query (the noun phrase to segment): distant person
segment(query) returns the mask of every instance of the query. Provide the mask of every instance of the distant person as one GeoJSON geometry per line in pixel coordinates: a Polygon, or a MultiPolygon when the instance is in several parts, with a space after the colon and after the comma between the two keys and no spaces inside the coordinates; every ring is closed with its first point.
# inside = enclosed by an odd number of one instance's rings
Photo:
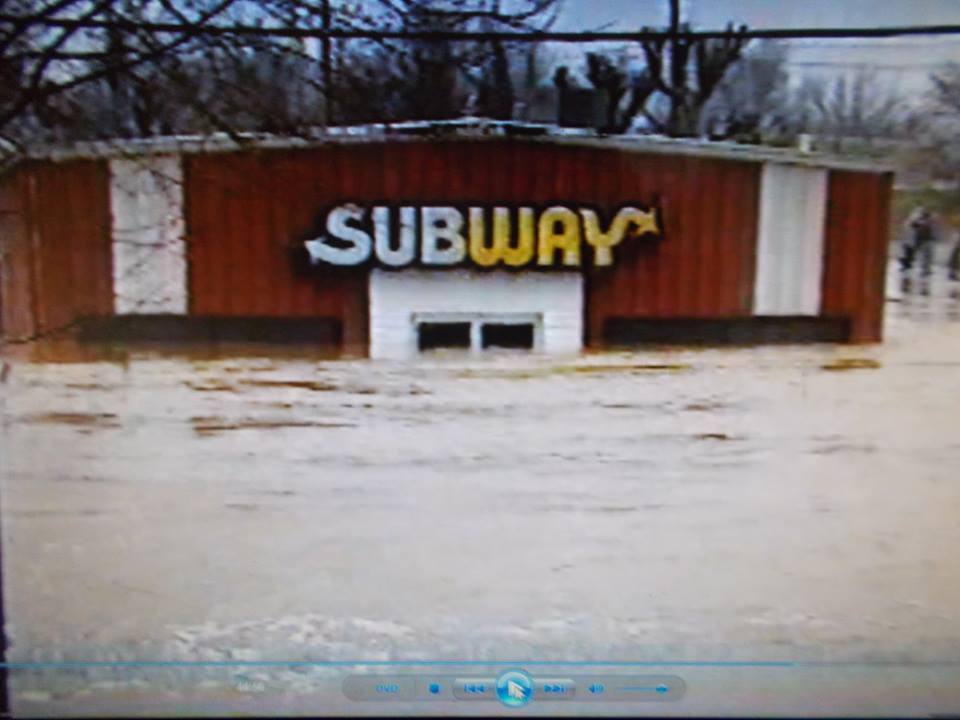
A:
{"type": "Polygon", "coordinates": [[[948,276],[950,280],[960,280],[960,229],[955,234],[956,239],[947,263],[948,267],[948,276]]]}
{"type": "Polygon", "coordinates": [[[922,206],[918,206],[908,219],[908,225],[910,233],[910,238],[901,258],[901,269],[910,270],[919,254],[923,276],[931,275],[932,270],[934,247],[934,227],[933,218],[930,212],[922,206]]]}

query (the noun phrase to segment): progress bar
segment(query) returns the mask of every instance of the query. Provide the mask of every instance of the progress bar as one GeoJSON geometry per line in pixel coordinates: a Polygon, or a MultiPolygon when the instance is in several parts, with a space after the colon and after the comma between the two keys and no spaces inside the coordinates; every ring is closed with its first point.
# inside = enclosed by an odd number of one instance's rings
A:
{"type": "Polygon", "coordinates": [[[0,668],[13,669],[65,669],[107,667],[153,668],[168,667],[198,668],[203,667],[303,667],[307,666],[326,667],[434,667],[449,666],[482,667],[518,666],[533,667],[623,667],[746,667],[789,668],[804,665],[818,665],[834,663],[810,663],[782,661],[552,661],[502,660],[369,660],[358,659],[354,660],[278,660],[222,661],[217,660],[179,661],[146,660],[114,661],[87,660],[2,662],[0,668]]]}

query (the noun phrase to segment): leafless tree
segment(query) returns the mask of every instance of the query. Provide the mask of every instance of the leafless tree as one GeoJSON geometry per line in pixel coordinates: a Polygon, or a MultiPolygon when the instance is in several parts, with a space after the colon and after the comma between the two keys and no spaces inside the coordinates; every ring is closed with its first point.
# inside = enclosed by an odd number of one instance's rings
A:
{"type": "Polygon", "coordinates": [[[472,90],[483,113],[509,118],[513,103],[509,45],[502,42],[454,42],[442,40],[339,41],[327,75],[318,44],[303,36],[330,26],[344,29],[465,30],[545,29],[556,16],[559,0],[369,0],[363,4],[319,0],[1,0],[0,13],[0,135],[10,146],[31,142],[218,131],[234,133],[247,130],[297,133],[330,119],[339,122],[451,117],[459,114],[472,90]],[[278,29],[296,29],[298,37],[269,32],[278,29]]]}
{"type": "Polygon", "coordinates": [[[740,60],[732,65],[702,111],[701,130],[712,137],[742,141],[761,142],[765,137],[778,138],[786,133],[789,122],[787,100],[786,48],[780,42],[767,40],[754,42],[744,53],[740,60]]]}
{"type": "MultiPolygon", "coordinates": [[[[730,24],[727,28],[729,35],[721,38],[660,38],[642,42],[647,68],[645,74],[655,90],[666,98],[668,108],[664,116],[648,115],[649,119],[657,131],[673,136],[694,136],[699,134],[701,112],[728,71],[739,60],[749,40],[741,33],[747,29],[743,26],[736,30],[730,24]]],[[[682,24],[679,29],[685,32],[691,30],[688,24],[682,24]]]]}
{"type": "Polygon", "coordinates": [[[931,75],[931,80],[934,90],[933,97],[936,111],[948,113],[960,120],[960,63],[950,62],[931,75]]]}
{"type": "Polygon", "coordinates": [[[586,53],[587,78],[595,88],[603,93],[605,104],[605,126],[599,129],[604,132],[621,133],[626,131],[635,117],[644,107],[648,99],[656,90],[647,73],[631,76],[626,67],[625,57],[618,61],[599,53],[586,53]]]}
{"type": "MultiPolygon", "coordinates": [[[[400,114],[406,119],[451,117],[461,114],[468,97],[473,97],[473,109],[477,114],[502,119],[510,119],[516,97],[511,64],[520,55],[511,44],[498,38],[485,42],[455,42],[448,40],[413,41],[395,41],[382,44],[387,56],[394,59],[384,69],[393,75],[392,84],[406,86],[405,107],[400,114]]],[[[383,10],[366,16],[365,21],[378,27],[410,31],[468,32],[541,31],[548,29],[556,19],[560,4],[559,0],[378,0],[383,10]]]]}
{"type": "Polygon", "coordinates": [[[907,117],[904,101],[894,87],[881,87],[874,72],[867,69],[861,69],[850,75],[843,75],[831,81],[825,78],[815,77],[805,79],[794,96],[792,113],[799,129],[819,137],[835,151],[840,151],[852,144],[860,144],[869,147],[879,139],[896,137],[900,134],[907,117]]]}
{"type": "MultiPolygon", "coordinates": [[[[223,111],[231,109],[230,99],[244,94],[248,115],[263,107],[254,126],[264,117],[276,117],[276,107],[264,107],[277,98],[267,92],[295,66],[315,61],[298,41],[266,35],[210,34],[209,26],[231,27],[239,25],[318,27],[321,0],[119,0],[5,0],[0,13],[0,75],[5,79],[0,97],[0,134],[13,142],[101,137],[118,137],[188,131],[206,127],[228,130],[246,129],[248,117],[234,117],[223,111]]],[[[311,74],[302,72],[289,87],[302,87],[311,74]]]]}
{"type": "Polygon", "coordinates": [[[960,203],[960,63],[946,63],[931,75],[931,92],[917,120],[913,135],[915,142],[907,160],[908,168],[926,180],[944,181],[954,188],[946,199],[950,211],[956,213],[960,203]]]}
{"type": "Polygon", "coordinates": [[[674,136],[694,136],[700,134],[703,110],[731,67],[738,63],[749,40],[744,34],[746,27],[735,28],[728,24],[726,35],[718,38],[689,37],[690,24],[680,23],[678,0],[671,0],[671,34],[640,41],[646,66],[643,71],[631,77],[622,66],[605,56],[592,53],[587,55],[587,75],[592,84],[605,93],[607,103],[606,130],[622,133],[630,126],[637,115],[641,115],[654,131],[674,136]],[[623,108],[622,103],[629,95],[629,100],[623,108]]]}

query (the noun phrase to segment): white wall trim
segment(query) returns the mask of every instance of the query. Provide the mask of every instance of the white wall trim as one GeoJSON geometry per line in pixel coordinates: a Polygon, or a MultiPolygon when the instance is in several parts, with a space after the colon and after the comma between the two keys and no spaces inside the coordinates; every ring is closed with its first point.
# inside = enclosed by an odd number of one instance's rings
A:
{"type": "Polygon", "coordinates": [[[764,164],[762,172],[756,271],[754,290],[753,314],[760,316],[814,316],[820,313],[822,275],[823,277],[826,199],[828,188],[828,170],[769,162],[764,164]]]}
{"type": "Polygon", "coordinates": [[[417,320],[425,318],[489,319],[493,322],[502,322],[512,317],[518,322],[535,318],[535,351],[554,354],[578,353],[582,348],[584,288],[582,273],[577,272],[545,272],[473,271],[461,269],[434,270],[412,269],[397,271],[374,269],[369,276],[370,354],[371,358],[407,358],[417,354],[417,320]]]}
{"type": "Polygon", "coordinates": [[[110,161],[110,196],[112,223],[112,244],[114,307],[115,314],[186,314],[188,309],[187,267],[183,194],[183,175],[180,155],[161,155],[125,159],[117,158],[110,161]]]}

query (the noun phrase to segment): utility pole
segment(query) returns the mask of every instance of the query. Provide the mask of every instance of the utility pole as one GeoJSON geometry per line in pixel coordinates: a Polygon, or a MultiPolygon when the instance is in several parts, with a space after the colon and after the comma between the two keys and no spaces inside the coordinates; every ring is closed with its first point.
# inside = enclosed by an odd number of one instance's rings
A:
{"type": "Polygon", "coordinates": [[[332,78],[332,41],[330,36],[331,24],[331,15],[330,0],[322,0],[322,14],[323,34],[321,38],[321,58],[324,95],[324,126],[332,125],[335,117],[334,110],[334,96],[332,78]]]}
{"type": "Polygon", "coordinates": [[[684,68],[680,67],[674,63],[675,51],[678,33],[680,32],[681,18],[681,0],[669,0],[669,35],[666,47],[666,58],[668,78],[670,78],[671,86],[675,88],[682,84],[682,73],[684,68]]]}
{"type": "MultiPolygon", "coordinates": [[[[8,686],[9,682],[8,667],[8,648],[5,603],[3,550],[2,531],[0,531],[0,717],[5,718],[10,717],[9,693],[8,686]]],[[[6,453],[10,447],[7,436],[7,409],[5,397],[0,393],[0,452],[6,453]]],[[[11,372],[11,367],[4,359],[0,357],[0,384],[6,383],[11,372]]],[[[0,460],[0,482],[6,483],[8,475],[5,471],[2,460],[0,460]]]]}
{"type": "MultiPolygon", "coordinates": [[[[678,34],[680,30],[681,14],[680,0],[669,0],[669,33],[664,49],[665,74],[671,90],[676,94],[685,84],[685,69],[677,59],[678,34]]],[[[669,101],[670,108],[668,124],[670,128],[676,128],[679,109],[679,99],[675,96],[670,96],[669,101]]]]}

